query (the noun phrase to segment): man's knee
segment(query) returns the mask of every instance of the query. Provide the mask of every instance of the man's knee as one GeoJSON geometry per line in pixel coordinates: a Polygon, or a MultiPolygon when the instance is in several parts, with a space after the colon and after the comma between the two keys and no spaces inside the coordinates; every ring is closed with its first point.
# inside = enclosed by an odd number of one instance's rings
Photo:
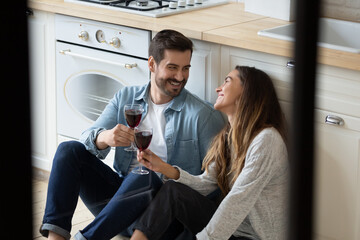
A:
{"type": "Polygon", "coordinates": [[[86,150],[84,145],[80,142],[76,141],[67,141],[59,144],[57,151],[66,152],[73,152],[86,150]]]}
{"type": "Polygon", "coordinates": [[[79,160],[81,155],[86,151],[87,151],[85,147],[82,143],[75,141],[66,141],[68,142],[63,142],[58,146],[54,159],[53,164],[55,165],[65,163],[67,163],[79,160]]]}

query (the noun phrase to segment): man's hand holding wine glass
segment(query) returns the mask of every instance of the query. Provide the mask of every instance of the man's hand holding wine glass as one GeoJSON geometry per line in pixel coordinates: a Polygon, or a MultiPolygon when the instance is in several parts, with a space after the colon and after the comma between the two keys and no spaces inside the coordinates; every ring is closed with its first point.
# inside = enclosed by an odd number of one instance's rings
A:
{"type": "Polygon", "coordinates": [[[107,130],[101,132],[98,136],[96,140],[96,146],[100,149],[104,149],[108,147],[129,146],[134,140],[134,130],[126,126],[121,124],[117,124],[114,128],[107,130]]]}

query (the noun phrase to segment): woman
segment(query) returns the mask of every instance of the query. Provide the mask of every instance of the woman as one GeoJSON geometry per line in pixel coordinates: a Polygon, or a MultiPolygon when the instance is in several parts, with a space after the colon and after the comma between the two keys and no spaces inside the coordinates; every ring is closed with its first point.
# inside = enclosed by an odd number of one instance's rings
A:
{"type": "Polygon", "coordinates": [[[199,176],[193,176],[178,167],[167,164],[150,151],[146,151],[138,153],[138,160],[148,168],[152,170],[163,174],[174,181],[168,181],[162,188],[135,226],[135,231],[131,239],[158,239],[165,231],[172,220],[177,219],[199,239],[285,239],[286,225],[285,226],[287,199],[288,167],[287,152],[285,141],[285,121],[271,79],[263,72],[254,68],[237,66],[234,70],[230,72],[221,86],[216,89],[218,97],[214,107],[227,115],[229,123],[214,139],[203,163],[204,173],[199,176]],[[219,186],[224,198],[218,206],[205,196],[214,191],[219,186]]]}

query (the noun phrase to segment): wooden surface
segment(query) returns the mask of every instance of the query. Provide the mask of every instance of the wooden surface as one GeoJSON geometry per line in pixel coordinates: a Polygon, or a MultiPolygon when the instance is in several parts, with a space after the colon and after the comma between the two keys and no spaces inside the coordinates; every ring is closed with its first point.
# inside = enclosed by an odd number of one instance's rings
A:
{"type": "Polygon", "coordinates": [[[286,21],[269,18],[264,18],[256,20],[256,24],[252,21],[236,24],[226,27],[216,29],[204,32],[203,36],[203,40],[236,47],[257,51],[278,55],[283,56],[291,57],[293,54],[293,46],[292,42],[284,41],[276,39],[265,37],[260,36],[256,33],[260,30],[288,24],[286,21]]]}
{"type": "MultiPolygon", "coordinates": [[[[293,57],[293,43],[286,41],[259,36],[256,34],[260,30],[287,24],[290,22],[270,18],[250,13],[244,11],[244,4],[240,3],[231,3],[224,5],[176,15],[159,18],[141,16],[134,14],[124,13],[119,11],[65,2],[62,0],[29,0],[27,5],[31,8],[56,13],[91,19],[101,21],[138,28],[154,31],[158,31],[169,28],[177,30],[191,38],[262,52],[289,57],[293,57]]],[[[319,48],[319,63],[355,70],[360,70],[360,54],[350,53],[324,48],[319,48]]]]}

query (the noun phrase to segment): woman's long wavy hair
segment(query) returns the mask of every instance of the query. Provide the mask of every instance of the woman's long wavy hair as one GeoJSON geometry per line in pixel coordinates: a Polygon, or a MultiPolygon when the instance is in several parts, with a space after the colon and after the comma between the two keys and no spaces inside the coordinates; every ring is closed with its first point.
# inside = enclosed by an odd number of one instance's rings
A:
{"type": "Polygon", "coordinates": [[[278,131],[286,143],[285,118],[280,106],[273,84],[269,76],[262,71],[252,67],[240,66],[235,66],[243,87],[243,91],[237,102],[237,107],[234,120],[236,119],[232,125],[228,124],[218,135],[214,137],[208,152],[204,159],[203,168],[207,171],[210,165],[215,161],[215,169],[218,174],[217,179],[218,184],[224,196],[230,191],[230,187],[235,181],[244,167],[247,150],[255,136],[264,128],[273,127],[278,131]],[[231,156],[232,154],[234,158],[231,165],[231,156]],[[229,182],[229,176],[233,177],[229,182]],[[231,148],[234,153],[231,154],[231,148]]]}

